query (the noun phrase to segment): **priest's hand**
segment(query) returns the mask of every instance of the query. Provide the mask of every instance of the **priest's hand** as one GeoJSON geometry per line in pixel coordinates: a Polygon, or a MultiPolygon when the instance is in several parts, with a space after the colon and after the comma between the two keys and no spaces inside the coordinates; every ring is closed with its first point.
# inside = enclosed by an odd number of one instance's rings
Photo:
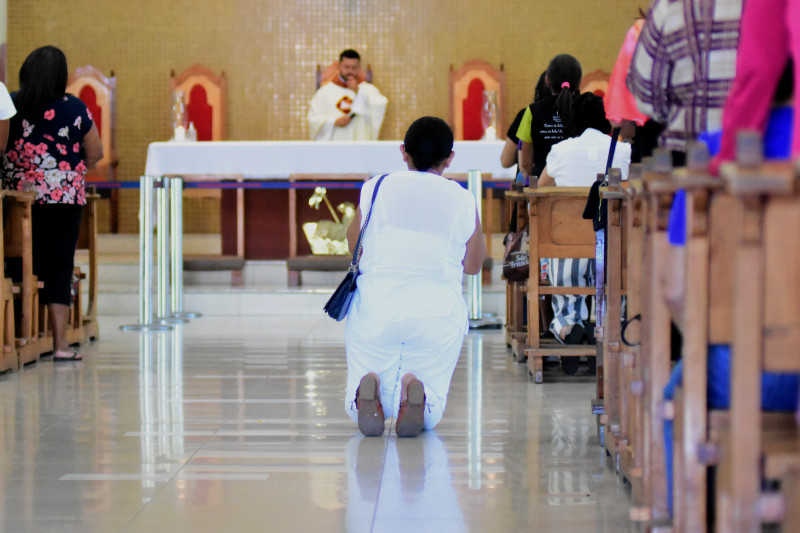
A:
{"type": "Polygon", "coordinates": [[[344,127],[348,125],[351,121],[352,120],[352,116],[353,115],[349,114],[343,116],[339,118],[334,122],[334,126],[339,127],[344,127]]]}
{"type": "Polygon", "coordinates": [[[346,81],[347,87],[351,90],[357,93],[358,91],[359,82],[355,76],[349,76],[346,81]]]}

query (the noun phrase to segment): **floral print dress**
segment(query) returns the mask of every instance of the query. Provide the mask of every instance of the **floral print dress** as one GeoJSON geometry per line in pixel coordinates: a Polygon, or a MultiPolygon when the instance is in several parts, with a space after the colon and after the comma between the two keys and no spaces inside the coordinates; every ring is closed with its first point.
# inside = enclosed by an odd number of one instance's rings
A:
{"type": "Polygon", "coordinates": [[[83,157],[81,146],[83,138],[91,129],[93,122],[92,115],[80,99],[71,95],[66,95],[61,99],[46,103],[37,111],[23,116],[19,113],[11,119],[7,150],[4,156],[2,172],[2,186],[8,190],[27,190],[36,192],[36,204],[70,204],[85,205],[84,175],[87,169],[83,157]]]}

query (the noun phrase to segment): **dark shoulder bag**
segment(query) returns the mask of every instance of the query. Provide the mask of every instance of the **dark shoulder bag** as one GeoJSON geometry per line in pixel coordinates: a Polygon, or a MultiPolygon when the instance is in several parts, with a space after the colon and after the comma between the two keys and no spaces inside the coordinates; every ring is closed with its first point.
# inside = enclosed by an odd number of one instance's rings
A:
{"type": "Polygon", "coordinates": [[[362,250],[361,245],[371,214],[375,201],[378,190],[382,182],[387,175],[385,174],[378,179],[373,192],[371,204],[358,238],[351,263],[346,276],[336,289],[331,297],[324,306],[323,311],[336,320],[341,322],[347,315],[357,287],[356,281],[360,273],[358,266],[362,250]]]}

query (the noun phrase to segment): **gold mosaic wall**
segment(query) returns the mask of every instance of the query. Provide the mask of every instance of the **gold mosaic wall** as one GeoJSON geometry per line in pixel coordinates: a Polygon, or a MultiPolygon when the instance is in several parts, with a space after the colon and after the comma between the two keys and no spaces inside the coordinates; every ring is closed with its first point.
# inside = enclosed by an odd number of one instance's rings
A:
{"type": "MultiPolygon", "coordinates": [[[[224,71],[228,83],[227,130],[230,140],[286,140],[307,138],[305,115],[315,88],[316,64],[328,65],[343,48],[354,47],[373,68],[374,82],[390,100],[380,139],[400,139],[409,123],[421,115],[436,115],[448,119],[448,76],[450,65],[456,68],[470,59],[481,58],[497,66],[506,65],[505,124],[529,101],[534,84],[552,56],[558,53],[572,53],[582,62],[585,73],[597,69],[610,70],[628,27],[646,0],[508,0],[500,3],[483,0],[230,0],[223,2],[203,0],[140,0],[133,2],[98,0],[8,0],[8,85],[15,90],[18,70],[26,55],[36,47],[50,43],[64,49],[72,68],[87,64],[117,75],[117,145],[120,180],[135,180],[144,168],[147,144],[169,138],[169,74],[199,62],[218,72],[224,71]]],[[[203,209],[203,216],[192,216],[188,231],[217,231],[213,202],[189,202],[186,210],[203,209]]],[[[137,195],[125,190],[121,196],[120,229],[124,232],[136,232],[137,195]]]]}

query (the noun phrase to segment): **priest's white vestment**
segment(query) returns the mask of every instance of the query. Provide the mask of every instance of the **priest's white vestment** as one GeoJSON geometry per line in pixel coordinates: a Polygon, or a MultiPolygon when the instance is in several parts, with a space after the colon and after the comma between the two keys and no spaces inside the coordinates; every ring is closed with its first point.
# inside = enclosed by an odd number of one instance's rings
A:
{"type": "Polygon", "coordinates": [[[388,100],[378,90],[375,86],[367,82],[360,82],[357,93],[332,81],[322,86],[313,97],[308,114],[309,131],[311,140],[356,141],[377,140],[384,117],[388,100]],[[336,127],[333,123],[338,119],[351,113],[355,113],[349,124],[343,127],[336,127]]]}

